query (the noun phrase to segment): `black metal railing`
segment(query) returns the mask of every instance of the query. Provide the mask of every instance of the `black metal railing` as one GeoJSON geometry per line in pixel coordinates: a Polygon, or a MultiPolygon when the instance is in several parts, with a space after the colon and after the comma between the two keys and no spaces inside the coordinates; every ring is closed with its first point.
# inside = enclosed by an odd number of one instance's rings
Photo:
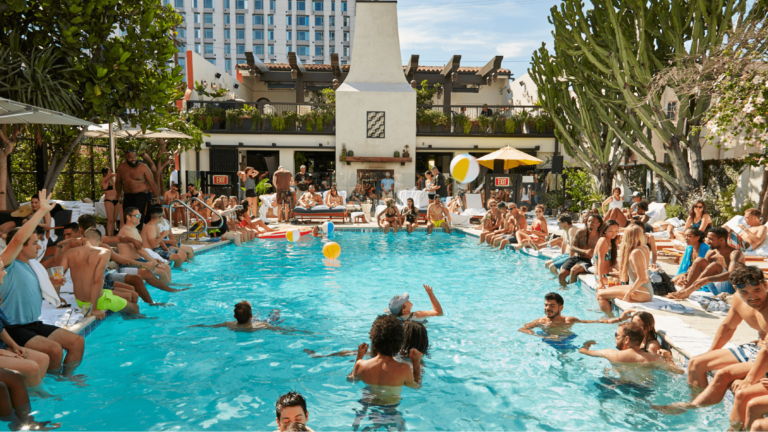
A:
{"type": "Polygon", "coordinates": [[[188,117],[199,129],[206,131],[224,131],[256,133],[284,133],[335,134],[335,108],[331,105],[285,103],[222,101],[187,101],[188,117]]]}
{"type": "Polygon", "coordinates": [[[422,135],[535,135],[553,136],[555,124],[550,115],[542,110],[540,106],[468,105],[450,105],[446,113],[445,105],[419,105],[417,111],[417,134],[422,135]]]}

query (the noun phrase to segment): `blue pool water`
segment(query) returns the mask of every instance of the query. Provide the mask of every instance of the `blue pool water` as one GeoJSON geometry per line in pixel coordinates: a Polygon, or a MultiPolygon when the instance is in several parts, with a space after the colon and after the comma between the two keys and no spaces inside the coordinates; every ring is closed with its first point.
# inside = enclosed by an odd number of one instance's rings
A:
{"type": "MultiPolygon", "coordinates": [[[[87,388],[46,378],[44,388],[54,396],[32,402],[41,419],[57,418],[66,430],[275,430],[275,398],[290,390],[298,390],[309,400],[309,426],[317,430],[351,430],[363,408],[359,402],[363,385],[346,382],[353,358],[310,358],[303,350],[310,349],[323,354],[354,348],[367,340],[370,325],[395,293],[409,292],[416,310],[431,307],[422,283],[431,284],[447,316],[431,319],[427,326],[432,349],[424,370],[422,389],[403,389],[403,399],[397,410],[408,430],[694,430],[725,430],[728,424],[723,404],[674,417],[654,411],[649,404],[665,404],[689,398],[685,378],[661,373],[647,387],[618,385],[606,378],[607,361],[558,351],[538,338],[517,332],[524,323],[543,316],[543,295],[559,286],[542,267],[542,261],[514,252],[494,253],[476,246],[477,239],[460,235],[414,233],[385,236],[379,233],[337,232],[332,238],[342,246],[341,267],[328,267],[323,263],[321,239],[305,238],[295,245],[283,241],[259,242],[239,248],[230,245],[202,255],[184,271],[174,272],[174,282],[194,284],[191,290],[176,294],[153,291],[155,300],[173,302],[172,308],[141,308],[152,320],[126,320],[113,315],[86,339],[85,361],[77,372],[87,376],[87,388]],[[189,328],[194,324],[211,324],[232,320],[234,303],[248,299],[263,318],[275,307],[283,312],[284,324],[314,334],[237,333],[225,329],[189,328]]],[[[587,319],[600,318],[594,294],[585,288],[574,287],[561,292],[566,302],[565,314],[587,319]]],[[[575,325],[575,347],[590,339],[598,341],[596,348],[613,348],[616,325],[575,325]]],[[[368,415],[357,420],[359,430],[377,427],[368,415]]]]}

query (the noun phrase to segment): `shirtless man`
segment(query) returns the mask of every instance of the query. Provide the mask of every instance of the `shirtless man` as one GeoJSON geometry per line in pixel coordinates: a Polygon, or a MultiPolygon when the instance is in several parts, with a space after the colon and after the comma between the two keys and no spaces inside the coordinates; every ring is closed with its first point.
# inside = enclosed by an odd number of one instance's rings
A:
{"type": "Polygon", "coordinates": [[[518,209],[515,204],[511,204],[516,206],[515,207],[512,212],[514,216],[515,220],[515,225],[512,232],[508,234],[502,236],[499,245],[498,251],[502,250],[509,244],[514,241],[517,242],[516,233],[519,230],[527,230],[527,220],[525,216],[527,209],[525,206],[521,207],[518,209]]]}
{"type": "MultiPolygon", "coordinates": [[[[750,208],[745,211],[744,218],[746,225],[742,224],[738,225],[739,230],[735,230],[739,236],[743,241],[744,247],[744,251],[753,251],[763,246],[768,235],[768,227],[762,224],[761,217],[761,211],[754,208],[750,208]]],[[[729,226],[724,226],[727,230],[732,231],[729,226]]]]}
{"type": "Polygon", "coordinates": [[[494,247],[503,240],[505,236],[512,235],[513,237],[517,229],[517,216],[519,212],[516,204],[512,203],[507,204],[502,202],[505,206],[506,211],[500,228],[495,232],[490,234],[485,237],[485,242],[492,247],[494,247]]]}
{"type": "Polygon", "coordinates": [[[446,233],[450,234],[450,227],[451,217],[449,212],[443,205],[442,200],[436,197],[433,203],[429,205],[427,210],[428,216],[427,233],[431,234],[433,228],[443,228],[446,233]]]}
{"type": "MultiPolygon", "coordinates": [[[[162,284],[156,285],[155,278],[147,278],[144,280],[151,285],[156,286],[166,291],[172,290],[166,285],[171,283],[171,267],[164,263],[159,263],[148,254],[143,248],[136,249],[131,245],[123,243],[118,244],[118,253],[124,257],[141,262],[143,260],[152,265],[156,265],[154,273],[162,284]]],[[[140,211],[134,207],[126,207],[124,213],[125,221],[120,230],[118,235],[130,237],[141,242],[141,236],[137,229],[141,215],[140,211]]],[[[141,274],[141,269],[138,273],[141,274]]]]}
{"type": "Polygon", "coordinates": [[[706,256],[697,258],[693,263],[687,274],[682,278],[679,284],[683,289],[667,295],[668,298],[679,299],[686,299],[695,291],[706,285],[715,296],[720,292],[734,293],[734,289],[729,280],[730,272],[734,270],[736,264],[744,264],[746,260],[742,252],[731,247],[728,243],[729,234],[727,230],[721,227],[716,227],[708,230],[706,240],[711,249],[707,252],[706,256]]]}
{"type": "Polygon", "coordinates": [[[293,174],[289,171],[285,170],[283,166],[279,166],[277,172],[276,170],[273,176],[273,184],[276,190],[276,203],[278,207],[278,222],[287,221],[291,219],[294,206],[294,196],[291,187],[293,180],[293,174]]]}
{"type": "Polygon", "coordinates": [[[303,207],[308,210],[310,210],[315,206],[322,205],[323,203],[321,196],[315,192],[315,186],[311,184],[308,187],[308,191],[303,194],[299,202],[299,206],[303,207]]]}
{"type": "Polygon", "coordinates": [[[91,315],[100,320],[104,319],[106,315],[105,310],[130,314],[137,314],[139,310],[138,305],[113,294],[110,290],[105,291],[103,287],[105,270],[111,254],[111,250],[95,246],[101,243],[101,235],[97,230],[91,228],[85,232],[86,245],[69,250],[61,262],[65,272],[69,268],[73,284],[73,290],[79,307],[90,311],[91,315]]]}
{"type": "Polygon", "coordinates": [[[230,322],[226,322],[213,325],[204,325],[202,324],[190,326],[191,327],[197,327],[220,328],[224,327],[239,332],[254,332],[262,330],[269,330],[283,333],[302,332],[289,328],[274,326],[271,324],[280,322],[280,315],[279,311],[273,311],[266,320],[253,320],[252,309],[251,304],[247,301],[241,301],[235,305],[234,312],[234,317],[236,321],[230,322]]]}
{"type": "MultiPolygon", "coordinates": [[[[655,408],[665,411],[678,412],[682,409],[687,409],[716,404],[722,400],[733,382],[745,378],[755,364],[754,359],[761,347],[768,331],[768,289],[763,279],[762,271],[756,267],[739,266],[730,273],[730,281],[736,288],[736,294],[732,298],[731,307],[728,314],[719,327],[709,351],[690,359],[688,366],[688,382],[690,386],[704,390],[691,403],[678,403],[668,406],[655,408]],[[760,342],[747,343],[736,348],[723,349],[733,336],[737,328],[743,320],[751,327],[758,331],[760,342]],[[717,370],[712,382],[708,384],[707,372],[717,370]]],[[[764,373],[756,379],[764,377],[764,373]]]]}
{"type": "MultiPolygon", "coordinates": [[[[564,262],[560,269],[559,276],[559,281],[561,286],[566,286],[566,279],[571,273],[575,266],[580,265],[591,265],[591,260],[593,256],[595,247],[600,237],[599,233],[599,229],[602,224],[602,218],[598,215],[590,215],[587,220],[586,227],[578,231],[571,246],[571,252],[577,254],[572,256],[564,262]]],[[[569,282],[574,283],[576,278],[571,277],[569,282]]]]}
{"type": "Polygon", "coordinates": [[[545,263],[545,267],[549,269],[552,273],[557,275],[565,262],[571,255],[571,250],[570,246],[575,238],[578,228],[573,225],[571,216],[568,214],[563,214],[558,217],[558,226],[565,236],[560,237],[561,255],[551,260],[547,260],[545,263]]]}
{"type": "Polygon", "coordinates": [[[386,314],[377,317],[369,331],[372,352],[377,354],[370,359],[364,360],[369,347],[367,343],[360,344],[352,373],[349,375],[349,379],[354,381],[361,380],[371,388],[373,399],[368,402],[374,405],[393,405],[399,403],[402,386],[421,388],[421,370],[420,361],[423,354],[414,348],[407,354],[413,365],[402,363],[394,359],[401,349],[405,338],[402,322],[392,315],[386,314]]]}
{"type": "Polygon", "coordinates": [[[434,295],[432,287],[425,284],[423,286],[430,299],[433,309],[429,311],[412,311],[413,304],[409,300],[409,295],[407,292],[400,295],[396,295],[390,300],[388,309],[384,312],[388,311],[393,315],[397,317],[402,321],[406,321],[414,319],[418,321],[423,321],[425,318],[435,316],[443,316],[443,311],[441,305],[434,295]]]}
{"type": "MultiPolygon", "coordinates": [[[[116,175],[115,188],[118,200],[123,194],[123,208],[134,207],[138,208],[142,214],[146,214],[147,207],[153,200],[153,196],[159,197],[158,189],[153,179],[153,175],[150,169],[144,164],[140,163],[134,150],[127,150],[125,153],[125,161],[118,166],[116,175]]],[[[145,219],[138,225],[138,229],[141,229],[144,223],[149,219],[145,215],[145,219]]]]}
{"type": "Polygon", "coordinates": [[[181,220],[182,212],[177,210],[176,212],[172,214],[173,207],[172,209],[171,203],[175,200],[180,200],[181,198],[178,189],[178,187],[174,181],[171,185],[170,190],[166,191],[163,197],[163,206],[165,210],[166,218],[173,221],[174,226],[177,226],[181,224],[181,220]]]}
{"type": "Polygon", "coordinates": [[[630,364],[638,364],[650,368],[666,370],[671,372],[681,374],[685,372],[677,367],[671,357],[671,352],[664,350],[659,350],[659,356],[643,351],[641,345],[644,339],[644,333],[642,327],[632,322],[628,322],[619,325],[618,329],[615,335],[616,345],[616,350],[611,349],[597,350],[590,350],[591,346],[597,343],[594,341],[588,341],[579,349],[579,353],[589,356],[607,358],[611,363],[630,364]]]}
{"type": "Polygon", "coordinates": [[[162,239],[168,234],[166,231],[160,231],[159,222],[163,219],[163,209],[158,206],[150,206],[148,211],[150,212],[150,219],[145,225],[141,233],[141,236],[144,248],[151,250],[159,255],[165,260],[174,262],[174,267],[179,268],[187,259],[186,253],[180,250],[176,252],[171,252],[168,247],[162,239]]]}
{"type": "Polygon", "coordinates": [[[557,293],[551,292],[545,295],[545,317],[538,319],[526,324],[517,331],[546,339],[550,339],[561,340],[573,336],[569,328],[576,323],[599,323],[612,324],[626,321],[632,311],[628,310],[623,312],[620,317],[600,320],[581,320],[575,317],[569,317],[561,315],[564,308],[564,299],[557,293]],[[535,327],[544,330],[541,334],[534,331],[535,327]]]}

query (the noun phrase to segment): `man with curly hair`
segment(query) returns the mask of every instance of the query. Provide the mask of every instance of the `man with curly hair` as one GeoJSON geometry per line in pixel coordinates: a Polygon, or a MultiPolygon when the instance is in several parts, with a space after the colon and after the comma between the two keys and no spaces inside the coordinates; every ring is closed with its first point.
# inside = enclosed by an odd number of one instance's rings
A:
{"type": "Polygon", "coordinates": [[[362,360],[369,348],[367,343],[359,344],[357,358],[350,378],[354,380],[360,380],[372,387],[380,387],[390,393],[385,398],[376,391],[373,392],[378,400],[371,402],[375,404],[390,404],[399,402],[399,392],[403,385],[413,388],[421,387],[420,366],[420,361],[423,354],[413,347],[407,354],[412,363],[413,369],[406,363],[399,362],[393,358],[401,350],[405,337],[403,324],[396,316],[389,314],[377,316],[369,333],[373,358],[362,360]]]}

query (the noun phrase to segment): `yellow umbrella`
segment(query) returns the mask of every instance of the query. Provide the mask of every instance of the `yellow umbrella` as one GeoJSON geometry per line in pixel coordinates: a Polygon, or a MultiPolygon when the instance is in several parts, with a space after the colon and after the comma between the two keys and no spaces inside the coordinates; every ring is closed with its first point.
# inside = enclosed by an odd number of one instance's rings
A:
{"type": "Polygon", "coordinates": [[[482,165],[490,169],[494,169],[494,160],[504,160],[504,165],[503,169],[508,169],[515,168],[522,165],[536,165],[544,162],[543,161],[535,157],[513,148],[509,146],[503,148],[482,157],[477,160],[482,165]]]}

